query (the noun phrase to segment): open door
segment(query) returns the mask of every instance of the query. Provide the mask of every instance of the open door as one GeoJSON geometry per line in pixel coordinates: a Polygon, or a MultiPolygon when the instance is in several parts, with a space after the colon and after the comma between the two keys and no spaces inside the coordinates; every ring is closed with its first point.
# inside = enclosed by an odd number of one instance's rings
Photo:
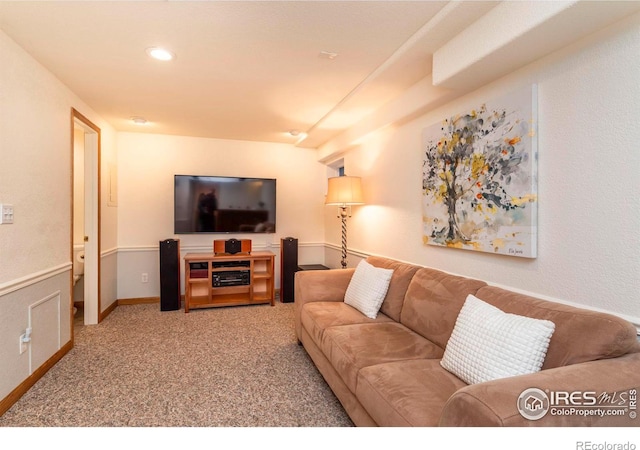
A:
{"type": "MultiPolygon", "coordinates": [[[[100,129],[76,110],[72,108],[72,153],[74,161],[72,161],[72,231],[71,250],[72,260],[76,264],[79,247],[84,246],[84,269],[82,275],[84,302],[84,325],[99,324],[100,315],[100,213],[100,129]],[[82,170],[84,175],[82,191],[84,199],[78,203],[76,184],[83,177],[74,176],[76,170],[82,170]],[[82,156],[83,164],[76,164],[75,160],[79,144],[83,146],[82,156]],[[84,209],[84,214],[74,213],[76,209],[84,209]],[[83,139],[78,139],[77,135],[83,135],[83,139]],[[82,216],[83,220],[78,220],[78,216],[82,216]],[[79,232],[82,225],[84,232],[79,232]]],[[[73,270],[72,275],[72,286],[77,285],[78,270],[73,270]]],[[[72,336],[73,334],[73,303],[71,307],[72,321],[72,336]]],[[[72,294],[72,303],[76,301],[72,294]]]]}

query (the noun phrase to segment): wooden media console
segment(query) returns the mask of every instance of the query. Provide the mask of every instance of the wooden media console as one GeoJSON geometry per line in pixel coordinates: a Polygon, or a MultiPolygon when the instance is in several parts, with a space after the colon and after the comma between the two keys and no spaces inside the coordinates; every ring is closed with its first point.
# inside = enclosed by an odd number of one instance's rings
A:
{"type": "Polygon", "coordinates": [[[258,304],[270,304],[274,307],[275,292],[274,261],[275,255],[271,252],[254,252],[250,254],[219,255],[213,254],[186,254],[184,258],[185,264],[185,313],[194,308],[201,308],[258,304]]]}

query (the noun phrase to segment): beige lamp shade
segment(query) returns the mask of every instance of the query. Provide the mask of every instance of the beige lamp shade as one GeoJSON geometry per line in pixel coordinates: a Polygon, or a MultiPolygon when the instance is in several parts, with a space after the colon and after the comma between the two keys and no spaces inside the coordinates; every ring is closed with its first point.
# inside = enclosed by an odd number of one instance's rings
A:
{"type": "Polygon", "coordinates": [[[328,190],[325,202],[326,205],[336,205],[340,206],[364,204],[360,177],[346,176],[341,176],[339,177],[333,177],[328,179],[328,190]]]}

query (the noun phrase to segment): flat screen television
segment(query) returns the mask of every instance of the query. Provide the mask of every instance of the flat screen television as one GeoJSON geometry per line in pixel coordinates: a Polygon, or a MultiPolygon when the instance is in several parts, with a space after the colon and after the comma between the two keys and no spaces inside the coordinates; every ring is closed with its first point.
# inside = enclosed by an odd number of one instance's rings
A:
{"type": "Polygon", "coordinates": [[[215,233],[274,233],[276,224],[276,180],[267,178],[249,178],[214,176],[174,175],[174,234],[215,233]]]}

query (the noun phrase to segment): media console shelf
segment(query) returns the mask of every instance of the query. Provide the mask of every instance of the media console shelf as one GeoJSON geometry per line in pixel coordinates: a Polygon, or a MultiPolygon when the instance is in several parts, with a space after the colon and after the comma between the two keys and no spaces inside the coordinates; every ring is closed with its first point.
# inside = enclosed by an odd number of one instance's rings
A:
{"type": "Polygon", "coordinates": [[[270,252],[254,252],[250,254],[221,255],[192,253],[185,255],[185,313],[188,313],[190,309],[229,306],[259,304],[270,304],[274,306],[275,292],[274,279],[274,254],[270,252]]]}

